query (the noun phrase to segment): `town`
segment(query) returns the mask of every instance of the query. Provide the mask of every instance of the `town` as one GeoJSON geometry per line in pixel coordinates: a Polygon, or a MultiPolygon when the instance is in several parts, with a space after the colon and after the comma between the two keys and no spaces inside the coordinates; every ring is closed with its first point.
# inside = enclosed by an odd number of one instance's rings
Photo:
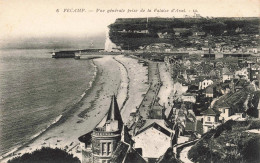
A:
{"type": "MultiPolygon", "coordinates": [[[[162,32],[157,32],[159,39],[174,39],[173,43],[152,43],[148,45],[143,45],[133,50],[129,50],[129,44],[122,50],[123,42],[112,51],[136,59],[145,66],[148,66],[148,79],[149,87],[138,107],[130,113],[130,117],[126,123],[122,121],[116,97],[112,96],[106,120],[92,131],[80,137],[82,152],[82,162],[147,162],[151,163],[180,162],[239,162],[243,160],[247,162],[254,162],[259,156],[257,151],[250,153],[244,151],[252,150],[254,142],[259,142],[260,94],[260,79],[259,34],[243,34],[242,29],[238,27],[231,31],[225,31],[219,36],[213,36],[202,31],[196,30],[192,32],[186,28],[173,28],[174,33],[162,32]],[[163,78],[171,78],[172,84],[167,83],[163,78]],[[227,32],[234,33],[234,36],[224,36],[227,32]],[[191,45],[181,47],[180,42],[191,45]],[[159,95],[162,89],[166,90],[163,95],[159,95]]],[[[124,34],[129,36],[129,40],[133,38],[133,34],[149,34],[149,30],[145,29],[137,30],[120,30],[118,25],[116,34],[124,34]]],[[[144,21],[148,23],[148,18],[144,21]]]]}

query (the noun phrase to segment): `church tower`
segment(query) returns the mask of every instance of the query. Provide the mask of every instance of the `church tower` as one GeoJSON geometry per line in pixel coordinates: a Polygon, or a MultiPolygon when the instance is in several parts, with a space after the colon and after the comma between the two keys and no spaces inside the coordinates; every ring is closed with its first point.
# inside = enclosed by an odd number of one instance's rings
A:
{"type": "Polygon", "coordinates": [[[110,105],[105,124],[103,127],[98,127],[93,130],[92,135],[92,162],[99,163],[109,163],[111,159],[111,157],[117,146],[119,141],[121,140],[121,132],[123,127],[123,123],[122,119],[118,105],[115,95],[113,95],[111,99],[111,101],[110,105]]]}

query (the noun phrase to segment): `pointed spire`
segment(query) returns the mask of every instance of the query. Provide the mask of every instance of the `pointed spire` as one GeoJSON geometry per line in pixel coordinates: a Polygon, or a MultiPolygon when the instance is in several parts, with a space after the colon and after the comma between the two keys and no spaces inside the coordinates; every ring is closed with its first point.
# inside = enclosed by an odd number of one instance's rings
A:
{"type": "Polygon", "coordinates": [[[107,118],[106,122],[113,121],[118,121],[118,127],[121,131],[123,124],[123,123],[122,119],[118,105],[116,98],[116,97],[114,94],[111,99],[111,101],[109,109],[107,116],[107,118]]]}

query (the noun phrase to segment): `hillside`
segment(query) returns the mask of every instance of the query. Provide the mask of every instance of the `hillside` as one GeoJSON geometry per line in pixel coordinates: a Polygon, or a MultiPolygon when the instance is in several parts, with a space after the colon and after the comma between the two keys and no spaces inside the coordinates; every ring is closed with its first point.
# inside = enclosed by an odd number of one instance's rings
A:
{"type": "Polygon", "coordinates": [[[188,157],[195,162],[210,162],[211,160],[215,163],[230,162],[239,162],[258,163],[260,160],[260,135],[256,133],[251,133],[246,130],[257,129],[259,132],[260,126],[260,120],[251,120],[244,122],[236,122],[230,120],[215,129],[210,131],[203,135],[201,139],[194,145],[188,153],[188,157]]]}

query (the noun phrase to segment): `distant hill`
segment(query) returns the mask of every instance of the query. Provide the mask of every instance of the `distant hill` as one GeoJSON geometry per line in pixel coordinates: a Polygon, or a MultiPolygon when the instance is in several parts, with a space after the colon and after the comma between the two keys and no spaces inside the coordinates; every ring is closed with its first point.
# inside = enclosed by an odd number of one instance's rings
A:
{"type": "Polygon", "coordinates": [[[113,24],[109,25],[110,31],[110,37],[111,41],[117,45],[122,47],[122,49],[136,49],[140,46],[148,45],[152,43],[170,43],[177,44],[174,46],[183,46],[183,44],[178,44],[180,39],[175,39],[176,34],[178,38],[186,38],[189,36],[196,35],[198,34],[204,37],[209,35],[218,36],[223,35],[227,36],[231,36],[241,34],[259,34],[259,18],[250,17],[252,18],[213,18],[209,19],[205,18],[118,18],[113,24]],[[166,34],[159,37],[158,33],[166,34]]]}

